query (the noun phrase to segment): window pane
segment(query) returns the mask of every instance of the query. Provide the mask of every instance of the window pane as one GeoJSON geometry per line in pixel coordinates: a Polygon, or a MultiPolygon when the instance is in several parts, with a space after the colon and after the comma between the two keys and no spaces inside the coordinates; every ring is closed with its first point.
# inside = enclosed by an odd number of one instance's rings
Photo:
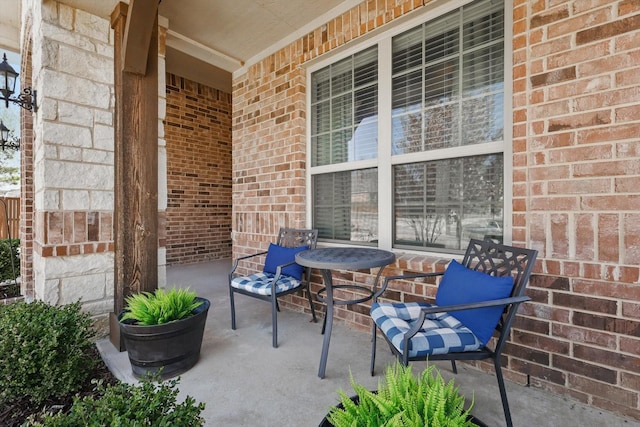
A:
{"type": "Polygon", "coordinates": [[[422,151],[422,140],[421,136],[422,122],[422,117],[420,112],[416,112],[414,113],[400,115],[393,118],[393,154],[412,153],[422,151]]]}
{"type": "Polygon", "coordinates": [[[421,66],[422,62],[422,53],[421,55],[423,35],[422,32],[422,27],[417,27],[393,38],[392,44],[393,48],[392,65],[392,72],[394,73],[403,72],[412,68],[421,66]]]}
{"type": "Polygon", "coordinates": [[[476,2],[464,8],[464,24],[463,41],[464,49],[467,50],[485,43],[490,43],[503,37],[504,29],[504,11],[502,2],[483,1],[481,2],[476,2]]]}
{"type": "Polygon", "coordinates": [[[312,166],[319,166],[373,158],[377,157],[378,128],[378,83],[377,47],[374,46],[313,73],[311,78],[312,96],[311,114],[312,166]],[[328,139],[322,134],[329,133],[328,139]]]}
{"type": "Polygon", "coordinates": [[[483,238],[487,237],[502,241],[503,207],[503,155],[492,155],[440,160],[431,162],[407,164],[394,167],[394,207],[395,229],[394,244],[398,247],[417,247],[446,249],[455,251],[465,249],[470,238],[483,238]]]}
{"type": "Polygon", "coordinates": [[[393,81],[392,106],[394,113],[402,113],[408,111],[419,109],[421,107],[422,89],[422,79],[420,69],[412,72],[394,77],[393,81]]]}
{"type": "Polygon", "coordinates": [[[331,104],[331,127],[334,129],[339,128],[350,127],[353,121],[352,114],[352,95],[350,93],[344,95],[338,96],[332,99],[331,104]]]}
{"type": "Polygon", "coordinates": [[[489,0],[485,0],[464,7],[441,18],[426,23],[395,37],[393,42],[392,123],[393,141],[392,154],[404,154],[501,140],[503,136],[504,49],[503,45],[504,15],[501,3],[494,4],[489,0]],[[412,114],[418,109],[422,112],[420,124],[417,116],[412,114]]]}
{"type": "Polygon", "coordinates": [[[459,32],[458,28],[459,22],[459,12],[454,12],[449,17],[439,19],[439,25],[428,25],[426,30],[425,51],[425,62],[427,63],[440,60],[457,54],[459,50],[459,32]]]}
{"type": "Polygon", "coordinates": [[[378,240],[378,218],[377,207],[378,203],[377,180],[377,169],[372,169],[360,170],[317,175],[313,176],[313,195],[314,199],[313,218],[313,227],[319,230],[319,237],[326,240],[336,240],[356,242],[373,242],[378,240]]]}
{"type": "Polygon", "coordinates": [[[331,92],[332,96],[338,95],[350,90],[353,86],[352,79],[352,70],[353,68],[351,56],[331,66],[331,92]]]}
{"type": "Polygon", "coordinates": [[[391,55],[380,60],[391,61],[391,75],[385,85],[391,85],[391,98],[378,96],[379,65],[377,44],[312,73],[310,77],[311,103],[310,107],[312,212],[313,227],[318,229],[321,240],[376,245],[378,240],[378,168],[384,168],[392,173],[392,183],[381,186],[380,198],[393,210],[392,230],[385,224],[384,239],[391,238],[395,248],[460,253],[467,247],[470,238],[489,238],[499,241],[503,239],[504,196],[503,153],[463,157],[461,146],[504,141],[504,0],[476,0],[442,16],[391,37],[391,55]],[[392,159],[385,153],[378,161],[377,168],[361,169],[363,164],[350,162],[378,158],[378,126],[385,130],[390,121],[392,159]],[[324,165],[339,165],[327,174],[324,165]],[[390,116],[387,108],[380,110],[384,103],[391,103],[390,116]],[[420,152],[419,156],[398,156],[420,152]]]}
{"type": "Polygon", "coordinates": [[[426,150],[431,150],[451,147],[456,145],[459,140],[459,110],[456,104],[446,104],[427,108],[424,112],[424,146],[426,150]]]}
{"type": "Polygon", "coordinates": [[[475,96],[489,92],[502,91],[503,87],[504,75],[503,59],[504,54],[503,45],[501,44],[473,51],[464,55],[463,64],[463,92],[466,97],[475,96]]]}
{"type": "Polygon", "coordinates": [[[377,158],[378,138],[378,117],[377,112],[378,100],[377,85],[374,86],[367,86],[356,91],[355,96],[355,121],[356,127],[350,142],[349,151],[349,161],[377,158]]]}
{"type": "Polygon", "coordinates": [[[331,129],[330,114],[330,103],[328,100],[312,106],[311,111],[312,116],[318,118],[312,122],[314,128],[312,133],[316,135],[322,133],[327,132],[331,129]]]}
{"type": "Polygon", "coordinates": [[[330,71],[328,67],[316,73],[316,78],[312,80],[311,89],[311,102],[314,103],[324,100],[328,99],[330,94],[329,85],[330,71]]]}
{"type": "Polygon", "coordinates": [[[425,68],[424,77],[425,88],[424,89],[424,100],[426,106],[456,100],[458,96],[458,65],[456,61],[446,61],[425,68]]]}
{"type": "Polygon", "coordinates": [[[463,102],[462,114],[464,126],[462,128],[462,141],[463,145],[474,144],[491,141],[498,141],[503,139],[504,122],[503,121],[503,110],[502,93],[498,94],[468,99],[463,102]]]}
{"type": "Polygon", "coordinates": [[[350,128],[347,130],[343,130],[332,133],[331,152],[331,163],[336,163],[343,162],[347,161],[348,151],[348,145],[351,138],[351,130],[350,128]]]}
{"type": "Polygon", "coordinates": [[[326,164],[330,163],[331,155],[331,143],[330,145],[331,138],[329,134],[320,134],[322,135],[315,136],[311,138],[312,146],[312,150],[313,156],[311,160],[313,165],[326,164]]]}
{"type": "Polygon", "coordinates": [[[365,85],[376,85],[378,78],[377,53],[377,48],[370,48],[354,55],[353,63],[354,61],[354,87],[361,87],[365,85]]]}

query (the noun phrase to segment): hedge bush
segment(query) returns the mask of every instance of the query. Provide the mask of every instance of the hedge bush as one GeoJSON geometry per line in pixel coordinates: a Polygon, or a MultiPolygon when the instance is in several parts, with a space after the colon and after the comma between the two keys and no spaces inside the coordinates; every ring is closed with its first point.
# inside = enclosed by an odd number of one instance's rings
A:
{"type": "Polygon", "coordinates": [[[79,302],[60,307],[52,306],[40,301],[30,303],[18,302],[0,307],[0,406],[13,399],[26,398],[35,404],[39,404],[50,398],[62,397],[79,389],[87,380],[97,362],[91,355],[90,350],[94,345],[91,340],[95,335],[90,316],[82,310],[79,302]]]}
{"type": "Polygon", "coordinates": [[[154,384],[153,378],[149,377],[144,379],[137,385],[122,383],[105,387],[100,383],[97,385],[100,397],[87,396],[81,399],[76,398],[69,413],[48,414],[41,417],[41,421],[31,421],[30,426],[65,427],[104,426],[140,427],[147,426],[161,427],[165,426],[196,427],[204,425],[204,420],[200,415],[205,407],[204,403],[196,404],[192,397],[187,396],[183,403],[177,404],[178,380],[171,380],[154,384]]]}
{"type": "Polygon", "coordinates": [[[15,277],[20,276],[20,259],[19,255],[20,241],[19,239],[0,239],[0,282],[2,282],[10,279],[14,279],[14,268],[15,270],[15,277]],[[11,261],[13,257],[13,269],[11,261]]]}

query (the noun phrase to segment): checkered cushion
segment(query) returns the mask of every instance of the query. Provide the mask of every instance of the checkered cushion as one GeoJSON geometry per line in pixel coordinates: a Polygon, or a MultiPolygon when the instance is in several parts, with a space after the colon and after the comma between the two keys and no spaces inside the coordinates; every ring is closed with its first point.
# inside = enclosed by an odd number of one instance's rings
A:
{"type": "MultiPolygon", "coordinates": [[[[427,315],[422,328],[409,342],[409,357],[425,357],[431,354],[444,354],[454,352],[474,351],[483,345],[471,331],[452,315],[445,312],[427,315]]],[[[400,352],[404,351],[403,340],[404,334],[414,325],[418,318],[422,307],[430,307],[431,305],[424,303],[374,303],[371,308],[371,315],[376,324],[400,352]]]]}
{"type": "MultiPolygon", "coordinates": [[[[231,284],[232,287],[253,293],[263,295],[271,295],[271,283],[275,275],[274,273],[261,272],[243,277],[237,277],[232,279],[231,284]]],[[[283,292],[299,287],[303,283],[299,280],[290,276],[285,275],[281,275],[277,283],[277,294],[283,292]]]]}

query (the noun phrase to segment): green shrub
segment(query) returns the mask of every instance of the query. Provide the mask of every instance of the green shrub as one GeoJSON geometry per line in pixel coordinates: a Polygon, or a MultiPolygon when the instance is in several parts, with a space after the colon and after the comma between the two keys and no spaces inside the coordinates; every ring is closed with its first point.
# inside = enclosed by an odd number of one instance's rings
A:
{"type": "Polygon", "coordinates": [[[0,282],[5,281],[10,279],[14,279],[14,270],[15,272],[15,277],[20,276],[20,259],[19,255],[20,239],[0,239],[0,282]],[[13,268],[11,261],[13,258],[13,268]]]}
{"type": "Polygon", "coordinates": [[[40,301],[30,303],[18,302],[0,307],[0,405],[13,399],[26,398],[38,405],[50,397],[60,397],[76,391],[88,378],[96,362],[89,351],[94,345],[91,340],[95,335],[89,315],[81,311],[80,302],[61,307],[52,306],[40,301]]]}
{"type": "Polygon", "coordinates": [[[171,380],[155,384],[150,377],[142,380],[138,385],[122,383],[105,387],[98,382],[99,393],[102,397],[96,398],[92,396],[88,396],[81,399],[76,398],[68,414],[60,413],[53,415],[45,415],[41,420],[27,425],[54,427],[113,426],[131,427],[136,426],[152,426],[157,427],[168,426],[194,427],[203,425],[205,420],[199,416],[205,407],[204,403],[195,404],[195,400],[188,396],[182,403],[177,404],[178,380],[171,380]]]}
{"type": "Polygon", "coordinates": [[[377,392],[373,392],[358,384],[351,378],[351,383],[359,401],[355,402],[343,391],[339,392],[342,408],[336,407],[331,409],[327,418],[335,427],[385,426],[389,427],[412,426],[428,427],[445,426],[449,427],[474,426],[475,424],[467,419],[471,409],[464,410],[465,398],[459,393],[452,380],[446,384],[434,365],[428,366],[417,379],[411,372],[411,368],[397,362],[386,369],[385,384],[380,383],[377,392]]]}
{"type": "Polygon", "coordinates": [[[196,301],[196,293],[185,289],[181,289],[173,288],[167,292],[163,289],[159,288],[154,293],[146,292],[131,295],[125,299],[125,313],[121,319],[122,321],[129,320],[134,320],[140,325],[153,325],[162,324],[181,319],[191,316],[193,310],[202,304],[202,301],[196,301]]]}

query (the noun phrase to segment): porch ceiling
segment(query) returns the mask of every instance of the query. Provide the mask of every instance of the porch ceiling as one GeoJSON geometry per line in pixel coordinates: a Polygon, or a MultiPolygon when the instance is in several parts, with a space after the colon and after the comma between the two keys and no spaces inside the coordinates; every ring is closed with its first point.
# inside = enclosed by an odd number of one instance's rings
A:
{"type": "MultiPolygon", "coordinates": [[[[168,71],[223,90],[231,92],[231,75],[298,37],[321,25],[331,17],[358,4],[358,0],[164,0],[159,4],[159,15],[169,21],[166,66],[168,71]]],[[[118,0],[59,0],[63,3],[108,19],[118,0]]]]}

